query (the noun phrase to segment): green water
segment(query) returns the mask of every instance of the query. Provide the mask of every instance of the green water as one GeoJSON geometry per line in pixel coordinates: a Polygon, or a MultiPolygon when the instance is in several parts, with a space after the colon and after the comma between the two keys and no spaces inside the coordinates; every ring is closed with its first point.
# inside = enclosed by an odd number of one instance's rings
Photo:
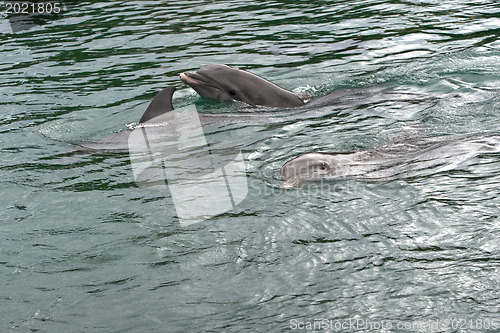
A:
{"type": "Polygon", "coordinates": [[[299,189],[280,190],[279,170],[284,163],[299,154],[312,151],[344,151],[369,148],[385,142],[409,126],[421,124],[428,136],[477,137],[498,133],[500,101],[500,4],[493,1],[187,1],[81,2],[54,20],[14,34],[4,13],[0,22],[0,238],[0,332],[287,332],[291,331],[500,332],[500,170],[499,141],[490,142],[493,152],[464,151],[456,165],[437,154],[428,157],[435,164],[408,177],[374,182],[350,179],[323,186],[308,183],[299,189]],[[238,104],[203,100],[179,81],[179,73],[213,63],[225,63],[250,70],[286,88],[307,91],[319,96],[342,89],[358,92],[332,104],[295,113],[282,122],[224,128],[212,135],[234,141],[244,154],[249,187],[246,199],[230,211],[186,227],[180,226],[170,191],[139,188],[135,183],[128,154],[104,152],[72,156],[74,147],[135,125],[155,94],[170,84],[177,87],[174,107],[195,105],[200,112],[240,112],[238,104]],[[380,95],[362,91],[365,87],[383,87],[380,95]]]}

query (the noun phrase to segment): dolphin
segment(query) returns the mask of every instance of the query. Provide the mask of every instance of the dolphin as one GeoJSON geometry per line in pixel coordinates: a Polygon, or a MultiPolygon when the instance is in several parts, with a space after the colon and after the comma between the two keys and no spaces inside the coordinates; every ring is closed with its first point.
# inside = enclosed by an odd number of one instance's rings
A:
{"type": "Polygon", "coordinates": [[[430,138],[422,135],[413,137],[404,134],[402,137],[391,140],[380,146],[363,150],[333,153],[327,152],[312,152],[303,154],[286,162],[281,169],[282,187],[287,188],[297,187],[306,182],[318,182],[348,179],[359,179],[376,181],[400,179],[405,179],[454,170],[462,166],[472,158],[482,154],[500,153],[500,135],[452,137],[448,136],[430,138]]]}
{"type": "Polygon", "coordinates": [[[408,101],[413,104],[417,101],[423,101],[430,99],[408,91],[387,91],[391,84],[383,84],[358,88],[340,89],[323,96],[312,99],[311,95],[305,92],[294,93],[279,86],[253,73],[235,67],[222,64],[212,64],[201,68],[194,72],[185,72],[180,74],[181,81],[193,88],[201,97],[206,98],[224,100],[233,100],[240,101],[252,106],[276,107],[286,109],[286,114],[290,114],[293,110],[300,112],[306,109],[310,110],[316,108],[335,105],[336,110],[346,108],[351,109],[379,101],[398,100],[404,102],[408,101]]]}
{"type": "MultiPolygon", "coordinates": [[[[201,113],[197,114],[204,132],[207,134],[214,132],[219,132],[221,128],[226,127],[234,128],[245,127],[250,125],[257,126],[263,126],[272,123],[279,123],[285,121],[286,113],[263,117],[261,113],[255,112],[239,112],[237,113],[201,113]]],[[[171,117],[170,111],[174,111],[172,100],[173,95],[176,90],[174,86],[169,86],[158,93],[151,102],[135,127],[135,129],[143,127],[150,127],[148,132],[158,140],[169,134],[164,131],[171,131],[172,127],[168,123],[171,117]]],[[[129,148],[128,138],[133,129],[127,129],[105,137],[96,141],[89,142],[78,145],[75,151],[80,153],[96,151],[97,152],[127,152],[129,148]]]]}
{"type": "Polygon", "coordinates": [[[255,106],[263,106],[287,108],[292,108],[304,105],[307,101],[306,96],[300,96],[277,85],[257,75],[236,67],[220,64],[213,64],[201,68],[195,72],[185,72],[180,74],[181,81],[193,88],[201,97],[225,100],[237,100],[255,106]]]}
{"type": "MultiPolygon", "coordinates": [[[[153,99],[140,119],[137,127],[143,126],[147,123],[149,125],[154,125],[155,122],[160,121],[162,115],[163,115],[175,109],[172,104],[172,98],[176,88],[171,86],[169,86],[158,93],[153,99]]],[[[113,134],[94,142],[82,144],[78,147],[78,151],[86,151],[90,150],[119,152],[124,151],[128,151],[128,139],[132,130],[123,130],[123,131],[113,134]]]]}

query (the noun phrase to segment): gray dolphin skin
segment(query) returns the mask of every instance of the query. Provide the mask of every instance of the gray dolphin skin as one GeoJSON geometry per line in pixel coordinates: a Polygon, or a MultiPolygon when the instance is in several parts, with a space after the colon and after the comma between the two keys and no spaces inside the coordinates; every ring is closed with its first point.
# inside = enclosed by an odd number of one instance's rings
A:
{"type": "Polygon", "coordinates": [[[289,108],[297,107],[305,104],[305,100],[296,94],[281,87],[259,76],[239,68],[221,64],[213,64],[201,68],[195,72],[185,72],[180,75],[180,79],[186,84],[193,88],[201,97],[225,100],[237,100],[252,105],[289,108]]]}
{"type": "Polygon", "coordinates": [[[172,102],[172,98],[174,93],[176,89],[175,87],[167,87],[158,93],[151,102],[143,115],[138,123],[144,123],[174,109],[172,102]]]}
{"type": "Polygon", "coordinates": [[[358,179],[376,181],[403,179],[418,177],[459,169],[463,170],[467,169],[467,164],[473,158],[483,154],[498,154],[500,150],[500,135],[482,136],[453,137],[445,136],[441,137],[409,136],[404,135],[383,144],[369,149],[357,151],[336,153],[314,152],[303,154],[285,163],[281,169],[282,187],[287,188],[298,187],[306,182],[331,181],[347,179],[358,179]]]}

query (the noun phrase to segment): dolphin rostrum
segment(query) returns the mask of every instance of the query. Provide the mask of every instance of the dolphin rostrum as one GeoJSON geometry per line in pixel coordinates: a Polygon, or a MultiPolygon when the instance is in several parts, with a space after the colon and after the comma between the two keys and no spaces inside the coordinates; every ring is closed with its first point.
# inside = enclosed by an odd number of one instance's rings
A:
{"type": "Polygon", "coordinates": [[[236,67],[220,64],[213,64],[201,68],[195,72],[185,72],[180,74],[180,79],[186,84],[192,87],[201,97],[225,100],[237,100],[252,105],[275,107],[297,107],[305,104],[306,100],[300,96],[277,85],[257,75],[236,67]]]}

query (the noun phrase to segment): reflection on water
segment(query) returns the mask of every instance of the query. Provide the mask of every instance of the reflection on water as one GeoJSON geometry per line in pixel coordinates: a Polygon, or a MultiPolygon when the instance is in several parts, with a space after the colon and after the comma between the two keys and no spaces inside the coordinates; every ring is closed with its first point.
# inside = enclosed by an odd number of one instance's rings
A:
{"type": "MultiPolygon", "coordinates": [[[[457,320],[467,320],[467,332],[491,332],[498,307],[499,168],[497,144],[486,139],[498,134],[499,93],[499,7],[495,2],[377,1],[197,1],[78,2],[70,11],[42,25],[13,33],[8,20],[0,21],[0,127],[1,214],[0,313],[2,330],[77,331],[170,331],[285,332],[296,322],[311,322],[317,319],[401,322],[412,324],[427,320],[440,321],[439,331],[454,332],[457,320]],[[75,148],[134,127],[155,95],[167,86],[175,86],[174,107],[195,106],[202,119],[212,119],[203,133],[207,142],[227,142],[241,151],[246,165],[248,196],[235,208],[199,223],[181,228],[173,191],[138,188],[128,152],[73,152],[75,148]],[[373,182],[351,179],[282,190],[279,172],[286,160],[311,151],[341,152],[370,150],[392,140],[404,127],[422,125],[428,139],[466,138],[429,150],[429,155],[417,155],[402,168],[412,176],[373,182]],[[283,114],[278,110],[253,110],[234,103],[202,100],[177,78],[180,73],[214,63],[224,63],[250,70],[290,90],[311,92],[317,99],[300,111],[283,114]],[[245,113],[236,124],[229,115],[245,113]],[[333,93],[326,103],[318,97],[333,93]]],[[[210,208],[219,207],[218,196],[210,208]]]]}

